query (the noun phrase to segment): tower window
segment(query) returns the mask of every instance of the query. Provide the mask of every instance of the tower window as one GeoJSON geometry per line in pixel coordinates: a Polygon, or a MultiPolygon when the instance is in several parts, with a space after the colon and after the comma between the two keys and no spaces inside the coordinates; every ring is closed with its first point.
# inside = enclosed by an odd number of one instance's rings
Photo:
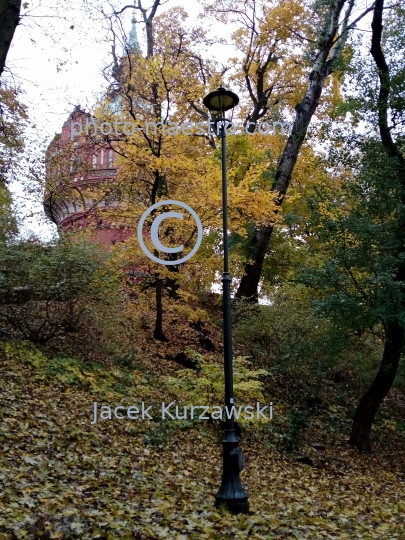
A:
{"type": "Polygon", "coordinates": [[[113,151],[111,150],[109,150],[108,164],[108,168],[109,167],[111,168],[113,165],[113,151]]]}
{"type": "Polygon", "coordinates": [[[93,163],[92,161],[93,168],[96,168],[97,166],[97,155],[96,151],[93,155],[93,163]]]}
{"type": "Polygon", "coordinates": [[[101,149],[100,158],[100,164],[103,165],[104,163],[104,149],[101,149]]]}

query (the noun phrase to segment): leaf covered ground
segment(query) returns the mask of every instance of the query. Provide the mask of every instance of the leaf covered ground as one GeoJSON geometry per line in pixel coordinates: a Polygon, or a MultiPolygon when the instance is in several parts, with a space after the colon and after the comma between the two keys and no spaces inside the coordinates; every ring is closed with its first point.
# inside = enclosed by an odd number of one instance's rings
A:
{"type": "Polygon", "coordinates": [[[219,434],[205,422],[175,424],[161,421],[107,420],[91,425],[94,400],[108,404],[138,404],[147,393],[147,402],[161,403],[165,398],[158,372],[137,370],[128,371],[91,364],[82,364],[62,359],[49,360],[31,346],[6,344],[1,347],[0,362],[2,385],[0,392],[1,421],[0,444],[0,540],[49,538],[70,539],[107,539],[130,538],[141,540],[167,538],[171,540],[252,538],[257,539],[405,539],[405,475],[403,449],[399,436],[389,425],[383,426],[379,438],[388,443],[371,456],[360,455],[348,446],[343,437],[327,440],[325,452],[314,451],[314,467],[300,463],[273,449],[261,431],[253,429],[244,431],[241,441],[245,459],[242,481],[250,497],[251,515],[234,516],[214,507],[214,497],[220,482],[221,451],[219,434]]]}

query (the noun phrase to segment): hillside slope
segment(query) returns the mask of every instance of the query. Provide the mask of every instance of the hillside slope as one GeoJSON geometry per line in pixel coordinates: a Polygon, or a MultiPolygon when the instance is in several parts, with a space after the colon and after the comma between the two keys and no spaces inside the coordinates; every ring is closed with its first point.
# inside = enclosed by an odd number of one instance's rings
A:
{"type": "Polygon", "coordinates": [[[405,481],[402,455],[397,455],[397,462],[389,465],[389,455],[360,456],[342,441],[327,447],[313,467],[292,460],[269,448],[264,432],[255,428],[245,429],[241,442],[246,457],[242,480],[249,494],[252,514],[248,516],[233,516],[214,508],[214,496],[220,484],[220,447],[218,432],[206,422],[188,422],[153,420],[100,420],[93,425],[93,402],[113,406],[168,401],[169,394],[158,375],[146,372],[142,366],[129,370],[86,364],[67,359],[48,359],[34,348],[25,344],[2,344],[0,366],[3,385],[0,393],[2,422],[0,438],[1,485],[0,522],[0,540],[52,538],[108,539],[131,538],[146,540],[162,538],[175,539],[229,539],[241,538],[264,539],[314,538],[331,539],[405,539],[405,481]]]}

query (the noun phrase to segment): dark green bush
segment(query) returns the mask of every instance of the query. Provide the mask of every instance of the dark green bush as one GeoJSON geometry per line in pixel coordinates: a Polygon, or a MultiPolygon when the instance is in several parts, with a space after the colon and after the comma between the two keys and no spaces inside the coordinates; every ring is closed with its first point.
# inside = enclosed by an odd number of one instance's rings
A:
{"type": "Polygon", "coordinates": [[[243,301],[236,301],[237,311],[240,315],[234,328],[234,336],[238,350],[243,354],[249,356],[255,365],[267,369],[271,374],[266,387],[273,393],[283,389],[283,395],[291,405],[303,406],[313,409],[327,403],[330,398],[329,384],[339,390],[341,400],[346,401],[349,395],[356,394],[358,389],[369,383],[381,358],[381,345],[375,337],[365,334],[360,336],[339,327],[311,307],[309,293],[302,285],[297,286],[286,285],[280,288],[271,296],[271,305],[261,305],[256,307],[256,312],[249,311],[243,301]]]}

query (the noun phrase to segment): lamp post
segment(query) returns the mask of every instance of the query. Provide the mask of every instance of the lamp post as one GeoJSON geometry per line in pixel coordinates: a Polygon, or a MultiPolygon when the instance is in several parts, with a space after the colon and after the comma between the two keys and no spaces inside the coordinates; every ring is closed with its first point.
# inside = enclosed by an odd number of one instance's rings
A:
{"type": "MultiPolygon", "coordinates": [[[[232,109],[238,104],[239,99],[236,94],[220,86],[217,90],[208,94],[203,100],[204,105],[212,112],[219,114],[216,124],[220,129],[222,152],[222,184],[223,218],[224,269],[222,278],[223,288],[223,313],[224,335],[224,364],[225,386],[225,411],[231,412],[234,403],[233,380],[232,341],[231,303],[230,287],[231,281],[229,272],[228,251],[228,219],[227,196],[226,151],[226,141],[227,121],[224,116],[225,111],[232,109]]],[[[241,484],[239,475],[243,467],[243,458],[242,451],[238,448],[239,444],[235,431],[233,414],[226,414],[224,436],[222,441],[223,449],[223,465],[222,482],[216,497],[216,506],[223,504],[233,513],[249,513],[248,497],[241,484]]]]}

